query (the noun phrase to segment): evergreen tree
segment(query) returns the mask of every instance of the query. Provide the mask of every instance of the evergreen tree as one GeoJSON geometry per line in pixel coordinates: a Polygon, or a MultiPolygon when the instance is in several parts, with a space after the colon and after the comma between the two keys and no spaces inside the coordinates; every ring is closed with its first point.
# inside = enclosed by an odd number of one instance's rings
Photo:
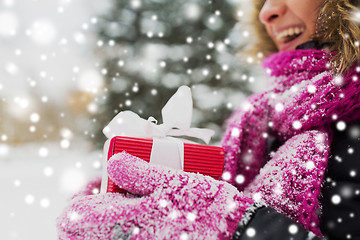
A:
{"type": "Polygon", "coordinates": [[[224,120],[249,92],[246,87],[247,70],[242,67],[235,55],[241,46],[241,33],[234,27],[237,22],[235,15],[236,6],[229,1],[179,0],[112,0],[108,10],[98,18],[97,31],[100,40],[97,45],[101,46],[97,50],[102,61],[102,66],[106,71],[106,96],[97,98],[98,111],[94,116],[95,131],[93,137],[99,145],[103,145],[102,129],[119,111],[128,110],[134,111],[144,118],[153,116],[161,123],[161,109],[180,85],[187,85],[192,87],[194,106],[192,126],[201,127],[208,127],[218,132],[212,141],[218,141],[221,136],[221,126],[224,120]]]}

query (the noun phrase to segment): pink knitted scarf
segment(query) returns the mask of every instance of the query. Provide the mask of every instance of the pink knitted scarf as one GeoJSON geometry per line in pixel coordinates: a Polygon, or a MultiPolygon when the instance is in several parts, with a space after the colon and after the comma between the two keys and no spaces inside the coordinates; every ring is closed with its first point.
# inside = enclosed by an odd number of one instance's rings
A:
{"type": "MultiPolygon", "coordinates": [[[[270,74],[270,83],[271,89],[262,93],[251,95],[246,104],[229,118],[227,131],[223,139],[223,146],[226,152],[224,172],[230,173],[230,183],[236,186],[239,190],[251,193],[256,193],[261,185],[263,190],[274,185],[276,168],[286,160],[289,167],[280,169],[279,172],[290,171],[304,177],[295,184],[285,177],[278,180],[281,184],[290,186],[280,198],[268,190],[268,195],[262,196],[262,200],[280,212],[288,216],[316,234],[321,235],[318,225],[318,218],[316,214],[320,207],[318,201],[329,154],[327,150],[330,146],[332,135],[330,125],[334,123],[343,124],[360,118],[360,67],[355,65],[345,74],[341,76],[334,75],[329,68],[330,53],[320,50],[296,50],[274,54],[264,60],[265,71],[270,74]],[[263,173],[259,170],[276,156],[270,156],[267,147],[268,137],[274,137],[282,143],[287,143],[290,148],[282,148],[283,153],[275,154],[278,159],[266,170],[267,174],[263,173]],[[315,155],[311,150],[311,143],[304,147],[300,142],[301,139],[311,139],[312,129],[324,134],[325,149],[321,155],[315,155]],[[313,157],[315,169],[306,174],[299,163],[290,159],[307,159],[313,157]],[[281,203],[281,197],[293,199],[285,204],[281,203]],[[296,151],[299,147],[306,149],[301,151],[296,151]],[[281,154],[287,155],[286,159],[281,157],[281,154]]],[[[285,174],[281,176],[290,176],[285,174]]]]}

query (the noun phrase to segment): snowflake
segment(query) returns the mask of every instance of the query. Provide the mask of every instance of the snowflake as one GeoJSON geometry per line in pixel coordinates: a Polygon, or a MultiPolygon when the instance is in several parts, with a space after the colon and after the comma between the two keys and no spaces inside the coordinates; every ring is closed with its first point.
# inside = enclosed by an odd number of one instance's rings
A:
{"type": "Polygon", "coordinates": [[[82,167],[82,163],[80,162],[76,162],[75,166],[78,168],[81,168],[82,167]]]}
{"type": "Polygon", "coordinates": [[[308,92],[313,94],[314,93],[316,92],[316,86],[312,85],[309,85],[307,88],[308,92]]]}
{"type": "Polygon", "coordinates": [[[281,103],[277,103],[275,106],[275,110],[278,112],[280,112],[284,110],[284,105],[281,103]]]}
{"type": "Polygon", "coordinates": [[[292,127],[297,130],[301,128],[302,126],[301,122],[297,120],[293,122],[292,127]]]}
{"type": "Polygon", "coordinates": [[[223,66],[222,64],[222,70],[224,71],[228,71],[229,70],[229,66],[224,64],[223,66]]]}
{"type": "Polygon", "coordinates": [[[231,131],[231,137],[238,138],[240,134],[240,130],[237,128],[233,128],[231,131]]]}
{"type": "Polygon", "coordinates": [[[75,221],[79,220],[81,216],[76,212],[74,211],[68,214],[68,218],[70,218],[70,221],[75,221]]]}
{"type": "Polygon", "coordinates": [[[90,103],[89,105],[88,103],[87,110],[89,113],[96,113],[98,109],[98,107],[96,103],[90,103]]]}
{"type": "MultiPolygon", "coordinates": [[[[20,49],[16,49],[14,53],[15,53],[15,55],[19,56],[23,53],[22,52],[20,49]]],[[[45,54],[45,56],[46,56],[46,55],[45,54]]]]}
{"type": "Polygon", "coordinates": [[[48,177],[52,176],[54,172],[53,168],[49,166],[45,167],[43,170],[43,174],[48,177]]]}
{"type": "Polygon", "coordinates": [[[15,187],[19,187],[21,185],[21,181],[18,179],[17,178],[14,182],[14,185],[15,187]]]}
{"type": "Polygon", "coordinates": [[[49,153],[48,149],[45,147],[41,147],[38,151],[39,156],[42,157],[47,157],[49,153]]]}
{"type": "Polygon", "coordinates": [[[343,186],[342,186],[340,190],[340,194],[345,198],[349,198],[351,197],[353,193],[353,189],[349,186],[345,186],[347,185],[343,186]]]}
{"type": "Polygon", "coordinates": [[[204,76],[208,76],[209,74],[209,70],[208,69],[204,69],[202,72],[202,73],[204,76]]]}
{"type": "Polygon", "coordinates": [[[334,84],[338,86],[341,86],[343,84],[344,80],[342,76],[339,75],[337,76],[333,79],[334,84]]]}
{"type": "Polygon", "coordinates": [[[281,185],[278,183],[277,185],[276,183],[276,187],[275,185],[273,192],[275,193],[273,194],[280,195],[284,192],[283,191],[281,185]]]}
{"type": "Polygon", "coordinates": [[[68,149],[70,146],[70,141],[67,139],[63,139],[60,141],[60,145],[62,149],[68,149]]]}
{"type": "Polygon", "coordinates": [[[360,137],[360,128],[358,127],[351,127],[349,131],[349,133],[351,137],[351,138],[356,139],[360,137]]]}
{"type": "Polygon", "coordinates": [[[288,229],[291,234],[296,234],[298,232],[298,228],[295,224],[291,224],[288,229]]]}
{"type": "Polygon", "coordinates": [[[236,176],[235,180],[237,184],[243,184],[245,181],[245,177],[242,175],[240,174],[236,176]]]}
{"type": "Polygon", "coordinates": [[[170,211],[169,218],[173,220],[177,218],[179,214],[178,213],[176,210],[173,210],[171,213],[170,211]]]}
{"type": "Polygon", "coordinates": [[[306,164],[306,169],[311,170],[315,168],[315,165],[313,161],[307,161],[306,164]]]}
{"type": "Polygon", "coordinates": [[[31,37],[34,42],[40,45],[47,45],[51,43],[55,38],[57,34],[57,31],[55,26],[53,22],[47,19],[41,19],[36,21],[32,24],[31,31],[31,37]]]}
{"type": "Polygon", "coordinates": [[[151,92],[151,94],[155,96],[156,94],[157,96],[158,91],[156,89],[152,89],[151,92]]]}
{"type": "Polygon", "coordinates": [[[354,21],[360,23],[360,11],[353,11],[353,15],[352,13],[354,21]]]}
{"type": "Polygon", "coordinates": [[[210,24],[214,24],[216,20],[216,18],[212,16],[208,19],[208,20],[210,24]]]}
{"type": "Polygon", "coordinates": [[[261,200],[262,197],[260,192],[258,192],[254,194],[253,197],[254,201],[258,201],[257,202],[261,200]]]}
{"type": "Polygon", "coordinates": [[[254,62],[254,59],[251,57],[249,57],[246,59],[247,63],[251,63],[250,64],[254,62]]]}
{"type": "Polygon", "coordinates": [[[341,162],[342,162],[342,158],[339,156],[337,155],[334,157],[336,161],[341,162]]]}
{"type": "Polygon", "coordinates": [[[197,216],[193,213],[188,213],[186,217],[189,221],[195,221],[196,217],[197,216]]]}
{"type": "Polygon", "coordinates": [[[134,235],[136,235],[140,232],[140,228],[138,227],[134,227],[132,231],[133,236],[134,235]]]}
{"type": "Polygon", "coordinates": [[[344,121],[340,121],[338,122],[337,122],[336,126],[337,130],[342,131],[344,131],[346,128],[346,123],[344,121]]]}
{"type": "Polygon", "coordinates": [[[164,68],[165,66],[166,68],[166,62],[165,61],[161,61],[160,63],[160,67],[164,68]]]}
{"type": "Polygon", "coordinates": [[[183,232],[180,237],[181,240],[187,240],[188,238],[188,234],[184,232],[183,232]]]}
{"type": "Polygon", "coordinates": [[[341,197],[338,195],[336,194],[332,196],[331,201],[332,203],[336,205],[340,204],[341,200],[341,197]]]}
{"type": "Polygon", "coordinates": [[[17,65],[11,62],[10,62],[6,64],[5,67],[6,70],[9,74],[14,75],[18,73],[19,69],[17,65]]]}
{"type": "Polygon", "coordinates": [[[35,197],[33,195],[29,194],[25,196],[25,203],[29,205],[33,204],[35,200],[35,197]]]}
{"type": "Polygon", "coordinates": [[[96,170],[97,169],[101,168],[101,162],[99,161],[95,161],[93,162],[93,166],[96,170]]]}
{"type": "Polygon", "coordinates": [[[230,172],[223,172],[222,177],[223,180],[227,181],[231,179],[231,175],[230,172]]]}
{"type": "Polygon", "coordinates": [[[160,207],[166,207],[168,205],[168,201],[164,199],[160,199],[159,202],[160,207]]]}
{"type": "Polygon", "coordinates": [[[254,237],[256,234],[256,230],[253,228],[251,227],[246,230],[246,235],[249,237],[254,237]]]}
{"type": "Polygon", "coordinates": [[[187,43],[192,43],[193,42],[193,38],[191,37],[187,37],[186,40],[187,43]]]}
{"type": "Polygon", "coordinates": [[[118,66],[123,67],[125,64],[126,63],[122,60],[119,60],[118,62],[118,66]]]}
{"type": "Polygon", "coordinates": [[[44,208],[48,208],[50,205],[50,200],[46,198],[44,198],[40,200],[40,206],[44,208]]]}

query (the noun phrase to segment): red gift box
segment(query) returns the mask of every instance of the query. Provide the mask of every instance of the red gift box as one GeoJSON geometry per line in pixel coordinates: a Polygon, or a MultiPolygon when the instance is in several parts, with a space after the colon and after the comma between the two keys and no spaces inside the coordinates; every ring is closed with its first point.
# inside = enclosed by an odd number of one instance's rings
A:
{"type": "MultiPolygon", "coordinates": [[[[184,171],[198,173],[210,176],[217,179],[222,175],[224,162],[224,149],[220,147],[203,145],[199,144],[184,143],[184,171]]],[[[125,151],[148,162],[150,161],[151,151],[152,151],[153,139],[148,139],[128,137],[116,136],[111,139],[109,149],[108,147],[107,160],[108,160],[115,154],[125,151]]],[[[125,192],[121,189],[107,176],[107,185],[101,187],[106,189],[106,192],[125,192]]]]}

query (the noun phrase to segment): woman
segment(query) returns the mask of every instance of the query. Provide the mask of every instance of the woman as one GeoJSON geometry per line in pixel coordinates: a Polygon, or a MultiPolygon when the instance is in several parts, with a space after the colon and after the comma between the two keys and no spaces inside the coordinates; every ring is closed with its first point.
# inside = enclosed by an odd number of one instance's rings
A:
{"type": "Polygon", "coordinates": [[[354,159],[360,144],[358,138],[348,137],[345,130],[355,129],[360,120],[360,79],[360,67],[356,65],[360,58],[358,42],[360,31],[354,10],[359,11],[359,1],[339,0],[268,0],[255,2],[261,28],[257,28],[262,53],[268,56],[263,63],[269,75],[270,90],[249,97],[246,107],[236,111],[228,121],[228,127],[222,143],[226,153],[223,182],[197,174],[187,173],[149,164],[124,152],[113,156],[109,161],[108,174],[115,183],[135,195],[108,194],[102,195],[90,195],[95,182],[73,199],[71,204],[58,219],[59,239],[298,239],[318,239],[324,235],[333,239],[360,238],[359,230],[342,228],[338,236],[334,235],[328,215],[347,214],[347,218],[336,219],[335,224],[346,222],[346,227],[359,222],[359,196],[355,194],[359,186],[359,161],[354,159]],[[341,155],[342,163],[348,164],[352,170],[344,176],[336,164],[341,155]],[[341,185],[348,180],[352,181],[345,190],[341,185]],[[345,149],[349,143],[352,150],[345,149]],[[354,154],[343,154],[344,150],[354,154]]]}

